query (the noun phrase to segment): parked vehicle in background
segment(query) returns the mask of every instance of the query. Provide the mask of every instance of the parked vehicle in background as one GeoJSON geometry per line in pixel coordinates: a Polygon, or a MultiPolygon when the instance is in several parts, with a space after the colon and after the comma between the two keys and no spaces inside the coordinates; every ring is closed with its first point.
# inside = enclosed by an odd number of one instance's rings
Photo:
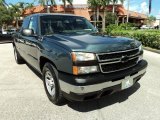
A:
{"type": "Polygon", "coordinates": [[[16,34],[16,31],[14,30],[9,31],[9,30],[1,28],[0,31],[0,41],[3,42],[1,41],[7,42],[5,41],[10,42],[14,41],[13,40],[12,37],[15,32],[16,34]]]}
{"type": "Polygon", "coordinates": [[[3,36],[7,35],[7,29],[2,27],[1,30],[1,36],[3,36]]]}
{"type": "Polygon", "coordinates": [[[79,101],[83,101],[101,97],[114,93],[114,92],[126,89],[132,86],[141,79],[141,77],[145,74],[147,66],[147,62],[143,58],[143,52],[142,45],[139,41],[128,38],[118,37],[106,36],[97,32],[95,28],[89,21],[82,17],[78,16],[63,14],[36,14],[29,16],[24,19],[22,27],[20,31],[15,34],[13,44],[15,59],[18,64],[24,63],[24,59],[28,63],[40,73],[41,73],[43,77],[44,87],[47,95],[50,100],[55,104],[59,103],[65,98],[72,100],[79,101]]]}
{"type": "Polygon", "coordinates": [[[154,27],[153,26],[143,25],[139,28],[142,29],[154,29],[154,27]]]}
{"type": "Polygon", "coordinates": [[[17,29],[15,28],[9,28],[11,29],[7,30],[7,34],[11,36],[17,32],[17,29]]]}

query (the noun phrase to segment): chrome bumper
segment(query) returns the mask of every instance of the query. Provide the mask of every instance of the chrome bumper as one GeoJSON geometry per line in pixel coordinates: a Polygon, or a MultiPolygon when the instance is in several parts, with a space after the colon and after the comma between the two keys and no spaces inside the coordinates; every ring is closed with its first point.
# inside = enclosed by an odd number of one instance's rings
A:
{"type": "Polygon", "coordinates": [[[111,87],[117,85],[121,84],[123,80],[129,79],[133,79],[139,76],[144,74],[146,72],[146,68],[142,70],[138,72],[138,73],[131,76],[127,76],[123,79],[121,79],[117,81],[113,82],[111,81],[98,84],[83,86],[75,86],[67,83],[61,80],[59,80],[60,84],[60,87],[63,92],[68,93],[68,94],[72,92],[72,93],[83,94],[93,92],[100,91],[104,89],[105,88],[111,87]]]}

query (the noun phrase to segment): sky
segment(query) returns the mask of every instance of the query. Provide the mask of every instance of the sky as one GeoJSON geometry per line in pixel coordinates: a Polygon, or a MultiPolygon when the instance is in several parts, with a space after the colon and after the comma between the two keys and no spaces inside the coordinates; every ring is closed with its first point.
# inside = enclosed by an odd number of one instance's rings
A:
{"type": "MultiPolygon", "coordinates": [[[[130,10],[133,11],[134,11],[147,14],[148,12],[148,1],[150,0],[130,0],[130,10]]],[[[152,0],[152,8],[151,15],[153,15],[158,18],[160,19],[160,0],[152,0]]],[[[12,4],[19,2],[29,2],[29,3],[33,1],[36,1],[34,0],[6,0],[7,3],[14,3],[12,4]]],[[[86,4],[87,2],[87,0],[73,0],[73,4],[86,4]]],[[[56,0],[57,4],[62,4],[62,2],[61,2],[62,0],[56,0]]],[[[124,2],[124,5],[127,10],[127,0],[124,2]]]]}

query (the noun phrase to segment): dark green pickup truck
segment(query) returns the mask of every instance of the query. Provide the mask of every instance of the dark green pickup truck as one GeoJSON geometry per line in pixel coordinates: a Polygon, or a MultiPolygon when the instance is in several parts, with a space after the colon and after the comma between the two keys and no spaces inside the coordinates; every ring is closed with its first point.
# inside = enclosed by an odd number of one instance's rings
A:
{"type": "Polygon", "coordinates": [[[25,18],[23,22],[22,28],[15,34],[13,43],[15,58],[18,64],[24,63],[25,60],[28,63],[40,73],[42,74],[44,82],[44,86],[48,97],[55,105],[61,102],[63,98],[71,100],[81,101],[88,100],[101,97],[106,95],[111,94],[116,91],[124,90],[134,85],[145,74],[147,66],[147,62],[143,58],[143,53],[142,46],[140,42],[132,39],[120,37],[116,37],[106,36],[98,32],[91,23],[84,18],[79,16],[70,15],[62,14],[35,14],[25,18]]]}

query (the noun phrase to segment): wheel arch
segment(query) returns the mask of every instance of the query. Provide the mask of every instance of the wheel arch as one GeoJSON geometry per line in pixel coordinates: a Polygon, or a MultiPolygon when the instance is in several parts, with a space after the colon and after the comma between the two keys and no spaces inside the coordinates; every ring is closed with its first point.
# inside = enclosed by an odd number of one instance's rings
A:
{"type": "Polygon", "coordinates": [[[45,64],[45,63],[49,62],[50,63],[57,69],[57,68],[54,62],[48,58],[43,56],[41,56],[39,60],[40,71],[42,72],[43,68],[45,64]]]}

